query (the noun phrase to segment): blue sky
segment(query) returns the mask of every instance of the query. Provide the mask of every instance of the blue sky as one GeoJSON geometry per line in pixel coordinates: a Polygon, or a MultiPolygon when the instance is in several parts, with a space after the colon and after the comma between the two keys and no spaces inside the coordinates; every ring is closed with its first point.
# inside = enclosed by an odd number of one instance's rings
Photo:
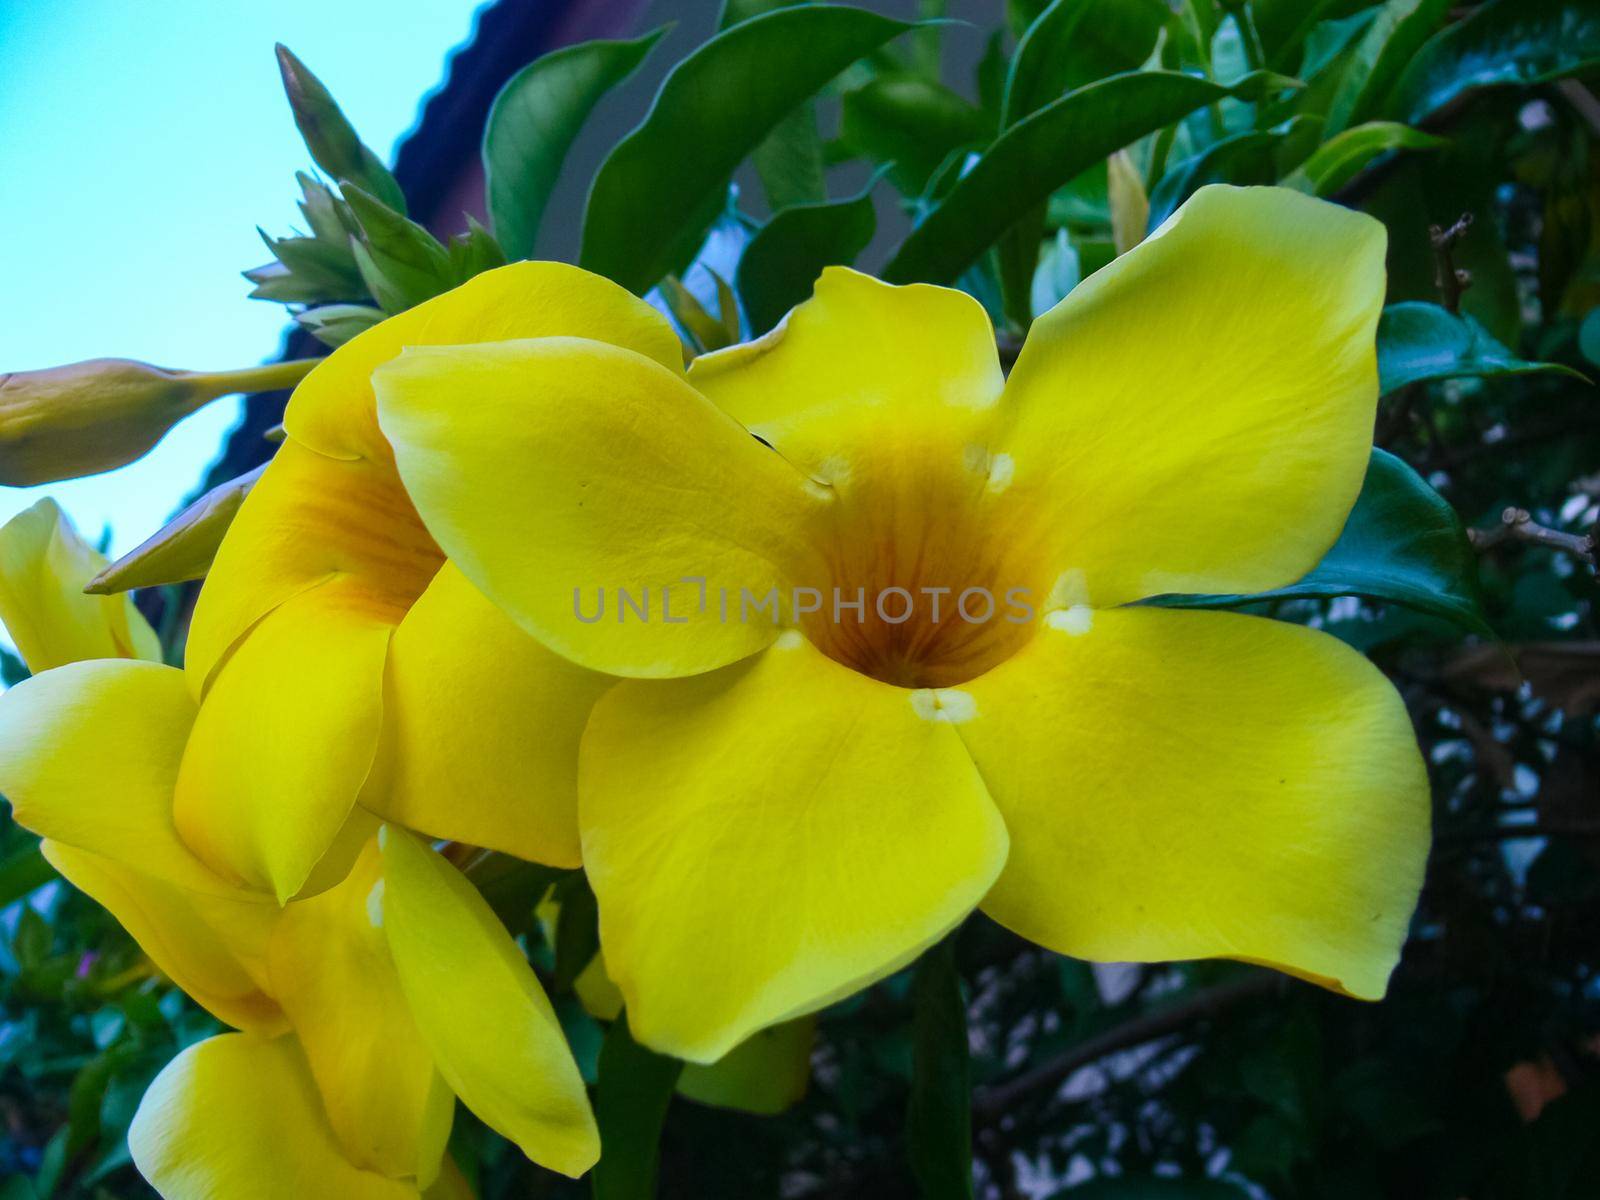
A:
{"type": "MultiPolygon", "coordinates": [[[[0,40],[7,69],[0,73],[0,142],[6,158],[0,198],[0,373],[101,356],[130,357],[169,367],[219,369],[272,357],[284,326],[282,307],[245,299],[249,285],[237,274],[267,257],[254,227],[280,233],[299,222],[294,171],[311,166],[283,98],[272,47],[283,40],[325,81],[367,142],[386,157],[415,120],[422,97],[441,81],[447,52],[468,38],[479,0],[275,0],[271,4],[172,0],[153,5],[114,0],[0,0],[0,40]]],[[[238,413],[238,400],[222,400],[179,426],[147,458],[113,473],[34,489],[0,488],[0,523],[44,494],[55,495],[91,541],[109,529],[114,553],[129,549],[158,527],[197,482],[238,413]]]]}

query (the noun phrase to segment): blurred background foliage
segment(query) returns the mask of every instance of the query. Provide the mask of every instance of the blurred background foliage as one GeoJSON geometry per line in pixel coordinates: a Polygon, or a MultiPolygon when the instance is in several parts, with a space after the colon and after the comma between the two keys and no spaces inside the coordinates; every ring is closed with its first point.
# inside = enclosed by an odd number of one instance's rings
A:
{"type": "MultiPolygon", "coordinates": [[[[893,280],[954,283],[982,300],[1012,354],[1031,320],[1210,182],[1279,183],[1367,210],[1389,227],[1390,305],[1379,334],[1383,397],[1367,486],[1340,543],[1304,582],[1266,597],[1169,597],[1164,603],[1240,606],[1327,629],[1373,656],[1406,696],[1432,772],[1436,838],[1422,903],[1388,1000],[1367,1006],[1240,963],[1092,966],[1042,952],[977,915],[918,966],[820,1014],[805,1097],[779,1115],[750,1115],[670,1095],[679,1073],[588,1014],[581,979],[596,951],[592,900],[582,880],[485,854],[462,860],[545,975],[598,1097],[606,1137],[660,1150],[596,1177],[594,1195],[1224,1200],[1228,1197],[1573,1200],[1600,1195],[1600,663],[1594,535],[1600,487],[1600,323],[1600,8],[1594,0],[1012,0],[960,25],[927,0],[916,11],[728,0],[715,36],[677,62],[637,129],[607,142],[589,188],[578,261],[648,296],[674,316],[690,353],[764,333],[831,263],[852,263],[893,280]]],[[[280,49],[285,86],[310,155],[297,230],[264,235],[272,261],[247,272],[257,298],[288,305],[301,342],[336,346],[372,323],[535,247],[592,109],[658,51],[656,31],[553,50],[512,76],[484,122],[480,218],[408,219],[406,190],[358,137],[312,71],[280,49]]],[[[177,1048],[215,1029],[95,905],[52,879],[30,835],[0,828],[0,1200],[143,1196],[123,1135],[144,1085],[177,1048]]],[[[539,1170],[462,1112],[453,1146],[484,1200],[590,1192],[539,1170]]],[[[170,584],[140,594],[177,652],[190,589],[170,584]]],[[[211,483],[268,456],[271,397],[257,403],[251,454],[211,483]]]]}

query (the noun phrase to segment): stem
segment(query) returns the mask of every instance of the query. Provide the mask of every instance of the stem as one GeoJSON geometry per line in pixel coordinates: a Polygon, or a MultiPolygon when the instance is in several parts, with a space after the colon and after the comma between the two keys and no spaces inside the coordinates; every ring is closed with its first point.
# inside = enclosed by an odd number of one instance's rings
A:
{"type": "Polygon", "coordinates": [[[186,372],[181,375],[193,389],[200,403],[233,394],[251,394],[281,390],[295,386],[324,359],[313,358],[277,362],[233,370],[214,372],[186,372]]]}

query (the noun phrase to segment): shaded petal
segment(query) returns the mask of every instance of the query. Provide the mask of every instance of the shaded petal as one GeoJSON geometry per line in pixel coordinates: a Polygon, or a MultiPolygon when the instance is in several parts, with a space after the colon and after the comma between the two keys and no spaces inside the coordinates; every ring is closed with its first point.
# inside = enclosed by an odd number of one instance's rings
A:
{"type": "Polygon", "coordinates": [[[54,500],[46,497],[11,519],[0,530],[0,619],[29,669],[35,673],[80,660],[103,658],[138,658],[161,661],[159,639],[128,595],[88,596],[82,590],[107,564],[105,557],[86,544],[54,500]]]}
{"type": "Polygon", "coordinates": [[[166,1066],[147,1090],[128,1132],[129,1150],[140,1173],[168,1200],[417,1200],[417,1187],[357,1168],[344,1157],[325,1116],[303,1053],[293,1036],[268,1040],[244,1034],[225,1034],[189,1046],[166,1066]]]}
{"type": "Polygon", "coordinates": [[[398,973],[416,1021],[442,1073],[462,1101],[489,1126],[517,1144],[536,1163],[576,1178],[599,1159],[599,1137],[584,1085],[552,1006],[525,958],[481,896],[454,867],[397,826],[386,826],[382,835],[383,863],[382,920],[398,973]]]}
{"type": "Polygon", "coordinates": [[[438,569],[443,557],[422,525],[391,464],[332,459],[290,441],[283,444],[242,505],[219,550],[196,605],[185,651],[192,687],[199,696],[234,643],[259,620],[287,600],[325,582],[340,581],[347,604],[362,606],[374,622],[396,624],[438,569]]]}
{"type": "Polygon", "coordinates": [[[737,605],[741,587],[758,597],[785,583],[808,544],[806,531],[827,508],[825,492],[674,374],[640,355],[588,340],[548,338],[480,346],[413,350],[375,375],[382,425],[395,447],[400,473],[433,535],[466,576],[522,626],[560,654],[591,669],[625,675],[672,676],[712,669],[755,652],[776,636],[776,618],[756,613],[747,621],[720,618],[717,589],[727,589],[737,605]],[[616,605],[618,588],[652,604],[648,621],[616,605]],[[598,589],[612,602],[594,624],[582,620],[598,589]],[[661,609],[661,588],[670,586],[671,623],[661,609]],[[699,587],[684,577],[704,579],[707,604],[699,587]]]}
{"type": "Polygon", "coordinates": [[[580,863],[577,824],[577,753],[591,705],[614,680],[575,665],[536,642],[481,594],[453,565],[448,562],[398,627],[389,653],[382,748],[362,803],[386,819],[436,837],[462,841],[556,866],[576,867],[580,863]]]}
{"type": "Polygon", "coordinates": [[[424,1187],[438,1174],[453,1115],[454,1098],[435,1068],[432,1055],[413,1021],[380,926],[373,919],[381,867],[376,841],[371,840],[344,883],[316,897],[293,903],[284,910],[270,944],[272,986],[304,1049],[330,1122],[346,1153],[355,1164],[391,1176],[415,1176],[424,1187]]]}
{"type": "Polygon", "coordinates": [[[73,663],[32,677],[0,695],[0,792],[11,802],[16,822],[45,838],[115,860],[184,888],[212,894],[230,894],[236,889],[201,862],[180,837],[172,811],[179,766],[196,712],[181,671],[161,664],[116,658],[73,663]]]}
{"type": "Polygon", "coordinates": [[[810,300],[796,307],[776,329],[758,340],[697,358],[690,366],[689,380],[726,411],[810,473],[832,477],[891,465],[909,440],[932,434],[962,442],[980,436],[1004,385],[991,323],[979,302],[961,291],[928,285],[893,286],[845,267],[825,268],[810,300]]]}
{"type": "Polygon", "coordinates": [[[521,262],[479,274],[463,285],[382,322],[334,351],[294,391],[284,419],[289,436],[332,457],[386,460],[390,454],[376,423],[371,380],[372,371],[410,346],[466,344],[552,336],[593,338],[626,347],[681,373],[683,346],[662,314],[612,281],[564,263],[521,262]]]}
{"type": "Polygon", "coordinates": [[[1289,584],[1314,566],[1342,529],[1366,473],[1378,390],[1374,334],[1385,291],[1385,228],[1371,217],[1283,189],[1210,186],[1200,190],[1151,237],[1087,280],[1034,323],[1007,386],[996,449],[1011,458],[1010,491],[1037,515],[1043,554],[1073,581],[1071,601],[1105,607],[1164,592],[1247,593],[1289,584]]]}
{"type": "Polygon", "coordinates": [[[829,660],[792,631],[759,658],[715,674],[671,682],[622,682],[599,701],[584,738],[579,774],[584,863],[596,892],[608,969],[626,998],[630,1028],[652,1048],[696,1062],[713,1062],[760,1028],[820,1007],[898,969],[960,921],[986,892],[1005,859],[1007,834],[942,705],[961,706],[959,693],[910,692],[873,681],[829,660]]]}
{"type": "Polygon", "coordinates": [[[1386,678],[1357,652],[1318,630],[1235,614],[1134,608],[1094,613],[1088,631],[1075,634],[1048,624],[1019,655],[969,685],[979,715],[960,729],[1012,832],[1012,854],[984,909],[1004,925],[1058,952],[1086,959],[1152,961],[1220,956],[1258,961],[1368,1000],[1382,997],[1416,903],[1429,843],[1429,785],[1405,706],[1386,678]]]}
{"type": "Polygon", "coordinates": [[[287,1025],[278,1004],[263,987],[265,946],[279,911],[270,901],[205,895],[186,891],[110,858],[47,840],[41,844],[45,857],[67,880],[112,913],[167,978],[218,1019],[237,1028],[265,1034],[279,1033],[287,1025]]]}
{"type": "Polygon", "coordinates": [[[357,588],[337,579],[288,600],[259,623],[229,657],[202,704],[178,776],[174,817],[185,841],[215,869],[286,900],[298,893],[344,826],[374,758],[381,720],[383,664],[393,626],[375,617],[357,588]]]}
{"type": "Polygon", "coordinates": [[[813,1014],[758,1031],[716,1062],[708,1064],[687,1064],[678,1078],[678,1093],[702,1103],[764,1115],[776,1115],[803,1099],[810,1077],[810,1061],[817,1020],[813,1014]]]}

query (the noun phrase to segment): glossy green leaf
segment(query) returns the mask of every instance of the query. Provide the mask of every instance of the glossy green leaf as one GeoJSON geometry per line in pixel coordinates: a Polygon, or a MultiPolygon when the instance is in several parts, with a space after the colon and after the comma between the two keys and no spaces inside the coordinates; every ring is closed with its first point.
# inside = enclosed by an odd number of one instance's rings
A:
{"type": "Polygon", "coordinates": [[[40,852],[37,839],[29,839],[0,860],[0,909],[8,906],[56,877],[56,873],[40,852]]]}
{"type": "Polygon", "coordinates": [[[1405,462],[1382,450],[1374,449],[1362,490],[1339,538],[1319,564],[1298,583],[1256,595],[1159,597],[1153,602],[1167,607],[1234,608],[1271,600],[1359,595],[1440,617],[1481,633],[1489,632],[1480,610],[1476,557],[1456,511],[1405,462]]]}
{"type": "MultiPolygon", "coordinates": [[[[820,203],[826,199],[825,168],[822,143],[818,132],[816,107],[814,101],[807,101],[783,118],[752,152],[752,162],[761,181],[770,209],[775,212],[797,204],[820,203]]],[[[804,0],[726,0],[719,27],[724,29],[745,20],[804,0]]]]}
{"type": "Polygon", "coordinates": [[[1053,0],[1029,27],[1017,45],[1007,77],[1001,110],[1002,128],[1007,128],[1068,92],[1108,76],[1136,69],[1147,59],[1170,12],[1160,0],[1053,0]]]}
{"type": "Polygon", "coordinates": [[[1433,37],[1417,54],[1396,85],[1392,100],[1385,106],[1388,112],[1413,125],[1473,90],[1493,86],[1536,84],[1563,77],[1600,65],[1600,7],[1588,0],[1495,0],[1433,37]]]}
{"type": "Polygon", "coordinates": [[[288,48],[280,44],[275,48],[285,91],[297,126],[314,161],[334,180],[353,182],[398,212],[405,213],[405,198],[395,178],[372,151],[363,144],[327,89],[288,48]]]}
{"type": "Polygon", "coordinates": [[[469,229],[453,236],[447,248],[451,267],[452,285],[458,285],[484,272],[507,264],[507,255],[495,237],[469,213],[466,218],[469,229]]]}
{"type": "Polygon", "coordinates": [[[851,7],[797,5],[752,18],[722,32],[679,63],[666,78],[645,120],[614,149],[595,178],[587,206],[580,263],[641,293],[690,258],[720,210],[732,172],[788,114],[855,61],[911,27],[907,24],[851,7]]]}
{"type": "Polygon", "coordinates": [[[665,31],[660,29],[630,41],[596,40],[565,47],[538,58],[511,78],[496,97],[487,121],[482,149],[486,178],[487,204],[492,228],[509,257],[520,260],[533,254],[539,224],[569,149],[595,105],[612,88],[630,75],[640,64],[665,31]]]}
{"type": "Polygon", "coordinates": [[[591,1176],[594,1200],[653,1200],[656,1194],[660,1133],[683,1063],[655,1053],[633,1041],[624,1013],[609,1027],[600,1054],[594,1107],[602,1141],[602,1155],[591,1176]]]}
{"type": "Polygon", "coordinates": [[[808,298],[817,279],[827,265],[850,265],[871,240],[877,226],[870,184],[860,194],[837,202],[791,207],[777,214],[755,235],[741,257],[737,273],[737,285],[753,335],[758,336],[773,328],[793,306],[808,298]]]}
{"type": "Polygon", "coordinates": [[[1266,184],[1275,179],[1275,155],[1281,143],[1298,124],[1292,123],[1270,130],[1248,131],[1214,142],[1200,153],[1172,165],[1152,190],[1150,199],[1149,228],[1152,232],[1199,188],[1210,183],[1224,182],[1239,185],[1266,184]]]}
{"type": "Polygon", "coordinates": [[[1377,344],[1381,392],[1388,395],[1407,385],[1431,380],[1464,377],[1489,378],[1553,372],[1582,380],[1584,375],[1562,364],[1524,361],[1496,340],[1471,316],[1453,314],[1437,305],[1421,301],[1392,304],[1384,310],[1378,327],[1377,344]]]}
{"type": "Polygon", "coordinates": [[[1374,159],[1383,154],[1397,150],[1424,150],[1442,147],[1446,140],[1395,122],[1372,122],[1348,129],[1325,142],[1298,168],[1282,181],[1284,185],[1324,197],[1337,190],[1374,159]]]}
{"type": "Polygon", "coordinates": [[[970,1068],[966,1007],[955,962],[953,941],[948,938],[925,953],[916,966],[912,983],[912,1077],[906,1124],[907,1150],[922,1200],[970,1200],[973,1195],[970,1103],[970,1068]]]}
{"type": "Polygon", "coordinates": [[[910,73],[882,74],[864,86],[846,93],[842,102],[840,135],[845,145],[855,153],[889,167],[889,175],[901,192],[914,196],[924,192],[932,175],[952,154],[964,148],[978,148],[989,141],[993,132],[983,112],[943,85],[910,73]]]}
{"type": "Polygon", "coordinates": [[[1083,274],[1079,255],[1065,229],[1058,229],[1054,240],[1046,245],[1040,255],[1030,286],[1031,311],[1042,315],[1072,291],[1081,281],[1083,274]]]}
{"type": "Polygon", "coordinates": [[[891,282],[946,282],[957,275],[1031,208],[1094,163],[1143,136],[1227,96],[1254,98],[1287,82],[1267,73],[1254,73],[1227,87],[1176,72],[1149,71],[1121,75],[1081,88],[1039,110],[1002,134],[909,236],[885,268],[882,276],[891,282]]]}
{"type": "Polygon", "coordinates": [[[1330,138],[1376,114],[1383,98],[1428,38],[1439,29],[1451,0],[1389,0],[1377,9],[1377,15],[1349,56],[1327,110],[1323,136],[1330,138]]]}

